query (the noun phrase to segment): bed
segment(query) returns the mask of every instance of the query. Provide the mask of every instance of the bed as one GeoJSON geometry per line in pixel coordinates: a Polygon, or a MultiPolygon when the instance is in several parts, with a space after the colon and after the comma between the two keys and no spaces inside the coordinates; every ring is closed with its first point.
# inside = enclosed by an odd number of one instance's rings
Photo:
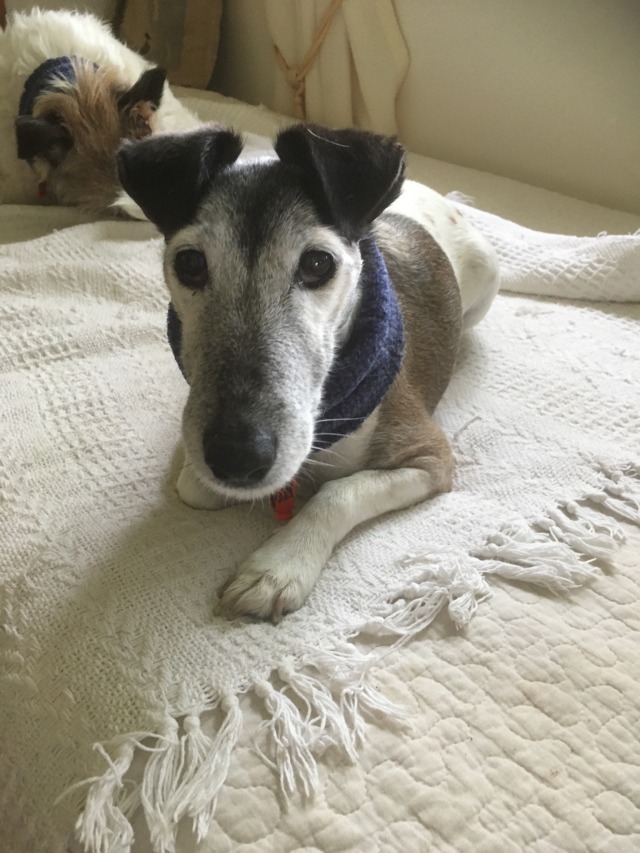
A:
{"type": "MultiPolygon", "coordinates": [[[[54,805],[42,801],[37,772],[71,747],[53,730],[44,731],[35,742],[20,744],[22,763],[15,746],[26,727],[19,714],[40,714],[37,685],[29,685],[18,642],[29,629],[27,605],[21,621],[14,611],[35,595],[32,586],[44,582],[39,613],[47,613],[46,595],[54,601],[58,552],[37,566],[28,547],[56,518],[56,485],[27,505],[24,498],[47,459],[20,457],[15,425],[37,414],[38,398],[28,382],[29,372],[60,361],[81,361],[87,399],[99,360],[129,345],[135,383],[158,369],[169,370],[170,354],[162,354],[164,293],[153,291],[153,277],[134,280],[122,258],[155,237],[146,223],[104,229],[72,210],[16,207],[1,211],[3,252],[0,256],[7,323],[15,322],[16,294],[22,299],[24,356],[6,346],[3,442],[2,514],[7,525],[1,554],[5,584],[2,746],[6,763],[0,838],[6,851],[169,851],[207,853],[226,851],[475,851],[632,851],[640,848],[640,550],[638,468],[640,452],[640,346],[632,344],[640,321],[640,256],[632,244],[608,293],[558,289],[553,266],[532,296],[531,275],[523,275],[519,296],[499,296],[529,322],[530,336],[539,322],[588,323],[597,315],[621,330],[617,350],[623,368],[617,388],[597,387],[593,400],[617,394],[626,414],[615,435],[627,436],[628,469],[602,499],[603,520],[593,521],[593,558],[602,539],[616,540],[610,556],[587,563],[590,574],[559,593],[529,584],[523,574],[492,581],[490,601],[478,594],[467,617],[457,623],[445,606],[403,635],[362,634],[349,640],[363,657],[376,660],[366,673],[381,702],[371,704],[362,742],[350,760],[330,741],[317,760],[315,794],[304,796],[304,785],[283,786],[283,769],[255,736],[264,730],[264,711],[248,691],[240,696],[241,715],[217,795],[215,813],[197,841],[185,816],[174,838],[136,785],[140,777],[162,788],[170,764],[154,776],[144,769],[152,752],[139,751],[122,769],[105,736],[90,762],[94,800],[71,772],[59,789],[69,792],[54,805]],[[109,269],[109,289],[76,294],[49,269],[64,259],[51,256],[50,234],[93,234],[94,261],[109,269]],[[27,253],[60,301],[59,322],[74,328],[73,340],[29,340],[29,315],[37,313],[16,263],[27,253]],[[134,779],[118,801],[131,826],[85,821],[83,844],[71,835],[80,810],[99,812],[123,778],[134,779]],[[94,339],[89,326],[127,311],[129,326],[111,339],[108,330],[94,339]],[[94,314],[76,314],[75,299],[93,298],[94,314]],[[386,714],[386,701],[404,710],[386,714]]],[[[598,251],[598,234],[629,235],[640,230],[640,216],[602,208],[515,182],[410,154],[408,175],[444,193],[455,191],[467,207],[525,227],[509,240],[525,242],[526,229],[557,235],[552,246],[539,237],[534,253],[581,250],[570,235],[589,237],[598,251]]],[[[87,477],[74,490],[58,479],[68,505],[67,520],[92,501],[102,472],[99,456],[88,454],[79,436],[86,413],[51,407],[43,424],[51,455],[74,434],[73,458],[81,458],[87,477]]],[[[186,104],[202,117],[267,137],[291,119],[212,94],[178,89],[186,104]]],[[[94,550],[127,525],[139,523],[137,481],[121,470],[111,527],[103,526],[90,545],[94,550]]],[[[179,412],[168,411],[162,433],[148,452],[167,452],[158,465],[158,502],[169,493],[179,412]]],[[[76,753],[93,727],[89,711],[63,692],[51,700],[62,731],[79,731],[76,753]]],[[[369,528],[357,537],[365,554],[378,543],[388,559],[404,556],[388,519],[379,532],[369,528]]],[[[131,416],[108,446],[111,455],[146,452],[131,416]]],[[[113,701],[120,686],[105,674],[95,675],[94,701],[113,701]]],[[[231,515],[224,547],[237,550],[246,532],[242,515],[231,515]]],[[[203,583],[204,573],[190,567],[172,580],[178,597],[186,582],[203,583]]],[[[40,647],[38,671],[58,672],[59,662],[40,647]]],[[[97,596],[90,613],[108,641],[97,596]]],[[[203,719],[202,729],[212,740],[224,730],[203,719]]],[[[100,440],[100,429],[88,432],[87,442],[100,440]]],[[[604,405],[601,417],[615,419],[615,413],[604,405]]],[[[186,509],[179,524],[194,525],[186,509]]],[[[129,624],[123,619],[113,631],[124,632],[129,624]]],[[[76,618],[70,611],[61,632],[76,618]]],[[[122,672],[134,665],[122,660],[122,672]]]]}

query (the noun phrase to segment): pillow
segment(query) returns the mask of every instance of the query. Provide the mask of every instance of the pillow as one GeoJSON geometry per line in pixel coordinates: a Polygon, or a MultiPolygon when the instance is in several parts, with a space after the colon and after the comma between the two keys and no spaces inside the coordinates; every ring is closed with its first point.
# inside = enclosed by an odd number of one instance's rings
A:
{"type": "Polygon", "coordinates": [[[141,0],[125,0],[124,10],[120,9],[115,28],[119,38],[147,59],[167,70],[169,81],[173,84],[204,89],[208,86],[217,56],[223,0],[176,0],[176,2],[148,3],[141,0]]]}

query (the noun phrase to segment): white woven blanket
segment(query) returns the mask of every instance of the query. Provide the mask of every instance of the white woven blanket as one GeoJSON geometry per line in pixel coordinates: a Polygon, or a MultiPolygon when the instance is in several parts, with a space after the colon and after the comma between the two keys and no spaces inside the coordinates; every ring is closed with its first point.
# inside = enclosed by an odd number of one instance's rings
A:
{"type": "Polygon", "coordinates": [[[367,713],[389,718],[401,712],[386,704],[368,679],[377,652],[364,654],[358,640],[366,638],[370,649],[411,640],[444,607],[461,628],[488,593],[490,576],[530,581],[557,592],[598,575],[588,559],[610,556],[621,534],[615,518],[640,523],[640,326],[607,300],[640,301],[640,236],[577,239],[542,235],[468,208],[467,213],[499,248],[505,291],[597,300],[589,305],[503,294],[480,326],[465,340],[457,372],[437,415],[453,443],[458,464],[454,492],[356,530],[338,549],[305,607],[278,625],[223,621],[211,616],[217,593],[234,565],[273,531],[269,507],[237,507],[213,515],[183,507],[173,491],[180,461],[179,424],[186,388],[164,339],[165,294],[160,271],[160,243],[147,223],[83,223],[66,211],[48,213],[61,230],[27,241],[31,233],[42,234],[42,213],[0,208],[0,233],[14,232],[21,241],[0,247],[0,414],[0,570],[3,630],[0,687],[0,847],[16,853],[63,850],[74,828],[90,853],[125,853],[132,844],[131,814],[144,809],[155,851],[172,851],[177,822],[192,819],[197,834],[206,834],[249,702],[261,711],[264,722],[255,739],[286,795],[318,785],[317,761],[330,744],[354,759],[367,713]]]}

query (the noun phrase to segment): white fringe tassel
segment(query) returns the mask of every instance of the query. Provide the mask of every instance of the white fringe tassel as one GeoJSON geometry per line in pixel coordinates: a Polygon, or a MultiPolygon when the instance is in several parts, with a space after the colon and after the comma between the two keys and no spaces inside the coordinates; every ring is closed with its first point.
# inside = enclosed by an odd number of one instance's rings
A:
{"type": "Polygon", "coordinates": [[[76,836],[89,853],[129,853],[133,840],[133,831],[129,818],[139,805],[143,808],[154,853],[175,853],[175,839],[178,823],[184,817],[191,818],[194,831],[199,843],[206,835],[212,822],[219,792],[226,778],[232,753],[244,721],[238,699],[234,694],[224,694],[217,704],[225,716],[213,740],[202,731],[200,715],[195,712],[184,717],[182,735],[177,721],[171,716],[165,717],[164,730],[160,735],[149,732],[127,736],[112,742],[117,756],[112,760],[102,745],[95,746],[109,766],[102,776],[87,780],[89,788],[84,809],[76,824],[76,836]],[[127,794],[123,776],[129,769],[136,750],[146,751],[150,754],[143,771],[142,781],[127,794]]]}
{"type": "Polygon", "coordinates": [[[159,853],[172,853],[175,849],[175,833],[178,822],[186,816],[192,819],[194,830],[199,842],[205,837],[212,821],[220,789],[226,778],[232,752],[242,727],[242,715],[237,697],[226,693],[218,704],[226,716],[213,740],[202,731],[200,717],[195,713],[186,716],[183,721],[184,734],[178,736],[178,723],[170,717],[169,731],[165,736],[165,747],[151,755],[144,772],[141,789],[141,801],[149,828],[153,849],[159,853]]]}
{"type": "MultiPolygon", "coordinates": [[[[582,501],[560,504],[530,525],[525,523],[502,530],[470,554],[436,551],[406,557],[402,562],[407,575],[413,578],[378,607],[370,619],[352,630],[351,637],[366,634],[395,638],[392,648],[424,630],[444,607],[458,629],[468,624],[480,602],[491,594],[486,575],[541,585],[556,593],[584,584],[595,574],[591,561],[608,559],[624,536],[616,518],[640,524],[640,468],[631,466],[624,469],[603,469],[602,489],[588,493],[582,501]]],[[[224,717],[213,739],[201,727],[200,713],[212,707],[195,709],[179,723],[167,714],[159,735],[147,732],[121,737],[112,742],[113,758],[100,745],[96,746],[108,766],[103,775],[86,781],[89,785],[84,810],[76,824],[78,838],[89,853],[129,853],[134,835],[129,818],[140,805],[145,812],[154,853],[174,853],[178,822],[189,817],[199,842],[207,835],[213,819],[218,795],[226,777],[232,753],[242,728],[243,716],[237,695],[221,694],[215,707],[224,717]],[[149,752],[140,784],[127,785],[125,778],[137,750],[149,752]]],[[[311,648],[283,662],[275,674],[280,686],[261,678],[252,683],[253,693],[262,699],[267,717],[257,732],[265,748],[258,751],[279,778],[284,797],[311,796],[320,786],[318,758],[327,747],[334,747],[353,762],[364,736],[365,716],[383,715],[386,723],[404,720],[404,710],[388,702],[371,684],[368,671],[386,652],[364,655],[349,641],[329,650],[311,648]]]]}
{"type": "Polygon", "coordinates": [[[214,817],[218,794],[226,779],[233,750],[242,729],[243,717],[237,697],[232,694],[226,694],[221,701],[221,707],[225,714],[225,718],[213,741],[202,732],[199,717],[194,715],[186,718],[184,724],[187,734],[187,743],[191,739],[192,749],[197,757],[193,765],[193,772],[182,784],[172,799],[170,814],[175,825],[185,815],[192,819],[197,839],[201,841],[207,834],[214,817]]]}
{"type": "Polygon", "coordinates": [[[133,828],[117,801],[123,790],[123,775],[129,769],[135,750],[133,740],[123,738],[113,761],[101,745],[95,746],[109,766],[103,776],[92,780],[87,796],[84,809],[76,824],[77,837],[87,850],[98,853],[117,853],[129,851],[133,842],[133,828]]]}
{"type": "Polygon", "coordinates": [[[389,597],[362,628],[362,633],[395,636],[401,643],[424,630],[445,606],[456,627],[461,628],[473,617],[479,602],[491,594],[485,575],[495,575],[507,579],[540,585],[557,594],[584,584],[596,574],[592,560],[608,560],[625,537],[620,525],[612,516],[640,525],[640,469],[634,465],[618,469],[602,469],[603,483],[601,490],[588,493],[580,503],[572,501],[559,505],[531,525],[525,523],[505,529],[489,538],[485,544],[469,553],[437,550],[407,557],[401,562],[408,572],[414,572],[412,581],[389,597]]]}
{"type": "Polygon", "coordinates": [[[258,751],[265,762],[278,774],[284,796],[289,799],[297,792],[308,798],[318,791],[320,783],[317,758],[329,747],[337,747],[343,756],[354,762],[364,736],[365,716],[383,715],[387,719],[401,720],[404,710],[390,702],[370,684],[367,677],[370,668],[377,660],[377,656],[361,654],[352,644],[345,643],[332,650],[308,650],[294,668],[292,659],[277,670],[284,687],[278,691],[268,680],[254,682],[254,690],[263,700],[269,717],[259,728],[257,735],[265,740],[268,755],[258,747],[258,751]]]}
{"type": "Polygon", "coordinates": [[[479,602],[492,593],[477,566],[479,562],[464,554],[452,554],[436,550],[425,554],[408,556],[401,561],[407,571],[417,570],[414,580],[399,590],[385,603],[378,608],[374,616],[363,627],[363,633],[378,635],[392,635],[406,639],[414,636],[431,624],[445,604],[449,615],[458,629],[467,624],[475,613],[479,602]]]}

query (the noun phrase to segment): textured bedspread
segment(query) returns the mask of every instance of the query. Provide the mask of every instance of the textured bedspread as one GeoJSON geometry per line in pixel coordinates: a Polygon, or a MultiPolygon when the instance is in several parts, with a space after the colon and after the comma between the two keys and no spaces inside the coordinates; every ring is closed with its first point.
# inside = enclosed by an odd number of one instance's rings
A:
{"type": "MultiPolygon", "coordinates": [[[[640,220],[414,157],[411,175],[446,191],[478,192],[467,215],[497,244],[507,288],[530,295],[503,295],[461,352],[460,366],[438,416],[454,444],[458,469],[453,493],[355,532],[337,552],[306,608],[276,628],[211,620],[212,602],[231,565],[274,527],[267,511],[233,508],[216,520],[180,505],[174,493],[180,413],[186,390],[164,339],[165,294],[159,279],[160,241],[148,223],[89,223],[71,210],[0,208],[0,407],[0,580],[3,635],[0,640],[0,850],[15,853],[84,849],[71,837],[74,821],[88,853],[217,853],[221,851],[452,851],[630,851],[640,849],[640,510],[640,240],[630,237],[583,241],[527,231],[481,211],[521,208],[530,227],[562,221],[566,233],[635,232],[640,220]],[[371,584],[371,593],[353,591],[353,576],[371,584]]],[[[263,134],[280,121],[262,111],[205,98],[189,101],[203,115],[263,134]]]]}
{"type": "Polygon", "coordinates": [[[488,607],[482,607],[466,631],[457,633],[446,618],[439,618],[424,635],[399,651],[391,652],[375,675],[384,694],[408,707],[407,727],[371,726],[357,764],[322,767],[322,789],[313,805],[304,808],[297,802],[286,810],[275,790],[273,773],[257,758],[247,737],[235,757],[208,841],[199,847],[185,840],[179,852],[212,853],[294,851],[309,853],[388,853],[394,851],[453,853],[550,853],[554,851],[606,851],[636,853],[640,844],[640,535],[629,526],[629,539],[614,563],[591,587],[558,598],[499,584],[488,607]]]}

